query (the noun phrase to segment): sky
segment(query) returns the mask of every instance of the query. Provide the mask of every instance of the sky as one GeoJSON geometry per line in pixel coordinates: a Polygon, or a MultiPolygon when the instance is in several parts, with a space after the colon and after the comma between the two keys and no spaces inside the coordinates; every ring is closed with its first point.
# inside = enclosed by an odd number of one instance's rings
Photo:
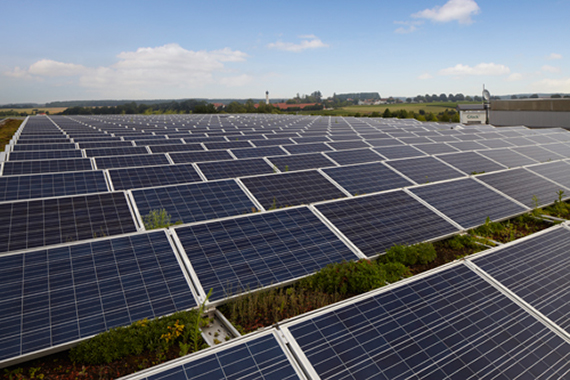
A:
{"type": "Polygon", "coordinates": [[[112,99],[263,98],[268,90],[271,99],[284,99],[319,91],[326,97],[335,93],[378,92],[383,97],[413,97],[419,94],[451,94],[480,95],[484,86],[494,95],[529,93],[570,93],[570,0],[516,1],[467,0],[339,1],[289,1],[285,2],[220,0],[200,1],[111,1],[55,0],[49,1],[3,1],[0,32],[0,104],[14,103],[112,99]]]}

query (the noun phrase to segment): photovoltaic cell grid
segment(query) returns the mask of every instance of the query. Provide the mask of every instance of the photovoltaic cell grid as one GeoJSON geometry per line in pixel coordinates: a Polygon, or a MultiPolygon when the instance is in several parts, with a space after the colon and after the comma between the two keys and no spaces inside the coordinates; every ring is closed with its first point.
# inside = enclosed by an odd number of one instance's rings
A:
{"type": "Polygon", "coordinates": [[[121,156],[101,157],[95,158],[95,163],[98,169],[105,169],[148,166],[165,165],[170,164],[168,158],[164,154],[148,154],[144,155],[121,156]]]}
{"type": "Polygon", "coordinates": [[[325,155],[341,165],[346,165],[362,163],[381,161],[385,159],[370,149],[358,149],[356,150],[351,150],[331,152],[325,152],[325,155]]]}
{"type": "Polygon", "coordinates": [[[172,222],[192,223],[198,221],[219,218],[247,213],[258,210],[254,204],[234,180],[226,180],[224,181],[216,181],[151,188],[132,191],[136,205],[143,220],[151,211],[164,209],[171,217],[172,222]]]}
{"type": "Polygon", "coordinates": [[[529,165],[536,163],[536,161],[513,150],[509,149],[493,149],[495,150],[480,151],[479,154],[489,158],[509,168],[514,167],[529,165]]]}
{"type": "Polygon", "coordinates": [[[273,173],[273,168],[264,160],[260,158],[249,159],[226,161],[210,162],[197,164],[199,168],[208,180],[224,179],[252,175],[273,173]]]}
{"type": "Polygon", "coordinates": [[[89,171],[87,172],[74,172],[17,176],[0,176],[0,202],[24,199],[40,198],[91,193],[104,192],[109,190],[102,171],[89,171]]]}
{"type": "Polygon", "coordinates": [[[181,364],[177,364],[172,368],[151,372],[148,377],[142,374],[135,379],[158,380],[166,379],[189,380],[224,379],[276,379],[291,380],[299,378],[294,368],[273,334],[264,334],[266,335],[245,342],[238,345],[234,345],[217,350],[206,355],[197,357],[193,356],[181,364]]]}
{"type": "Polygon", "coordinates": [[[316,171],[308,171],[304,172],[288,173],[274,175],[242,178],[240,179],[264,208],[293,206],[321,201],[346,197],[346,195],[332,183],[316,171]]]}
{"type": "Polygon", "coordinates": [[[370,257],[383,252],[395,244],[413,244],[458,232],[454,226],[402,190],[369,196],[363,196],[345,200],[321,204],[316,206],[319,211],[366,255],[370,257]]]}
{"type": "Polygon", "coordinates": [[[312,273],[331,263],[357,259],[356,255],[338,238],[306,207],[254,215],[247,217],[176,228],[175,230],[205,293],[213,289],[211,300],[218,300],[247,291],[301,277],[312,273]]]}
{"type": "Polygon", "coordinates": [[[528,210],[483,185],[471,178],[467,178],[461,180],[436,184],[411,189],[409,190],[466,229],[472,228],[476,226],[484,224],[487,217],[493,220],[498,220],[516,215],[528,210]]]}
{"type": "Polygon", "coordinates": [[[370,193],[400,188],[412,185],[414,184],[381,163],[366,164],[326,169],[322,170],[351,194],[354,195],[362,195],[370,193]]]}
{"type": "Polygon", "coordinates": [[[491,172],[504,169],[504,167],[474,152],[462,152],[462,153],[439,155],[438,158],[446,162],[456,168],[468,174],[487,172],[491,172]]]}
{"type": "Polygon", "coordinates": [[[74,158],[81,158],[82,154],[81,150],[50,150],[46,151],[25,151],[11,152],[9,155],[9,160],[12,161],[45,160],[59,159],[74,158]]]}
{"type": "Polygon", "coordinates": [[[294,171],[336,166],[333,162],[320,153],[314,153],[312,154],[292,155],[288,156],[270,157],[267,159],[281,171],[294,171]]]}
{"type": "Polygon", "coordinates": [[[518,147],[512,148],[512,150],[522,154],[531,158],[539,162],[543,162],[565,158],[565,157],[556,153],[550,151],[539,146],[529,146],[527,147],[518,147]]]}
{"type": "Polygon", "coordinates": [[[389,159],[407,158],[414,157],[425,156],[425,154],[419,150],[411,146],[403,145],[401,146],[391,146],[376,148],[374,150],[389,159]]]}
{"type": "Polygon", "coordinates": [[[566,161],[557,161],[559,162],[546,163],[538,165],[532,166],[527,167],[527,169],[535,173],[539,174],[570,189],[570,164],[566,161]]]}
{"type": "Polygon", "coordinates": [[[442,143],[433,143],[431,144],[424,144],[414,145],[415,148],[420,150],[425,153],[431,155],[446,153],[453,153],[458,152],[458,150],[446,144],[442,143]]]}
{"type": "Polygon", "coordinates": [[[428,183],[465,176],[465,174],[449,166],[433,157],[420,157],[420,158],[391,161],[385,161],[386,164],[394,168],[418,184],[428,183]]]}
{"type": "Polygon", "coordinates": [[[293,155],[298,154],[330,151],[334,150],[323,143],[311,143],[309,144],[287,145],[283,145],[282,148],[286,150],[293,155]]]}
{"type": "Polygon", "coordinates": [[[205,151],[201,152],[197,151],[187,152],[181,152],[169,153],[170,156],[175,163],[185,163],[200,162],[213,161],[230,160],[234,158],[227,151],[223,150],[219,150],[217,151],[205,151]]]}
{"type": "Polygon", "coordinates": [[[76,241],[90,239],[96,237],[117,235],[136,231],[136,227],[124,193],[120,192],[35,200],[0,203],[0,252],[5,252],[76,241]]]}
{"type": "Polygon", "coordinates": [[[91,336],[117,326],[126,325],[141,319],[158,317],[197,306],[196,302],[165,233],[161,231],[58,247],[50,249],[30,251],[19,254],[0,256],[0,306],[2,310],[0,317],[0,361],[24,355],[91,336]]]}
{"type": "Polygon", "coordinates": [[[152,166],[120,169],[113,169],[109,170],[111,181],[115,190],[124,190],[160,186],[182,183],[202,182],[202,180],[200,176],[194,168],[192,164],[182,164],[178,165],[174,165],[152,166]]]}
{"type": "Polygon", "coordinates": [[[3,172],[2,171],[3,176],[32,174],[77,171],[93,170],[90,159],[86,158],[79,158],[77,159],[63,159],[47,160],[25,161],[9,161],[4,163],[3,172]]]}
{"type": "Polygon", "coordinates": [[[538,199],[538,206],[542,206],[553,202],[558,199],[557,195],[559,190],[568,191],[565,187],[555,184],[525,169],[520,168],[492,174],[478,176],[477,178],[498,190],[531,208],[536,207],[534,198],[538,199]]]}
{"type": "Polygon", "coordinates": [[[269,147],[248,148],[240,149],[232,149],[231,151],[238,159],[247,158],[261,157],[272,156],[279,156],[288,155],[285,151],[278,146],[271,146],[269,147]]]}
{"type": "Polygon", "coordinates": [[[564,377],[570,369],[570,345],[508,298],[463,265],[459,265],[428,277],[406,284],[312,318],[286,326],[321,379],[351,378],[356,379],[464,379],[471,378],[500,379],[529,378],[540,379],[564,377]]]}
{"type": "Polygon", "coordinates": [[[527,240],[472,260],[478,266],[566,331],[570,332],[570,270],[570,231],[564,228],[559,228],[527,240]]]}

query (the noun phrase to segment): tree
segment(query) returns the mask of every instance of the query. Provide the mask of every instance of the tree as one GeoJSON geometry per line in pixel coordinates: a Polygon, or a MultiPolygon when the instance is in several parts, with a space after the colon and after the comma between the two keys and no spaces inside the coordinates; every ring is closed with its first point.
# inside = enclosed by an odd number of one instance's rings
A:
{"type": "Polygon", "coordinates": [[[245,113],[246,111],[246,107],[242,104],[236,101],[232,101],[226,108],[226,112],[229,113],[245,113]]]}
{"type": "Polygon", "coordinates": [[[384,118],[388,118],[392,117],[392,115],[389,109],[387,108],[386,108],[382,116],[384,118]]]}
{"type": "Polygon", "coordinates": [[[455,95],[455,101],[463,101],[465,100],[465,96],[461,93],[459,93],[455,95]]]}
{"type": "Polygon", "coordinates": [[[533,94],[529,97],[534,99],[538,98],[538,94],[533,94]]]}
{"type": "Polygon", "coordinates": [[[513,100],[515,100],[519,98],[515,95],[513,95],[509,98],[513,100]]]}
{"type": "Polygon", "coordinates": [[[252,99],[248,99],[245,104],[245,109],[247,113],[256,113],[255,104],[252,99]]]}
{"type": "Polygon", "coordinates": [[[448,99],[446,94],[443,93],[439,95],[439,100],[443,102],[446,102],[448,99]]]}
{"type": "Polygon", "coordinates": [[[451,102],[455,102],[456,100],[455,94],[454,96],[451,92],[448,96],[448,100],[451,102]]]}
{"type": "Polygon", "coordinates": [[[563,97],[559,94],[555,94],[550,96],[552,97],[550,98],[561,98],[563,97]]]}
{"type": "Polygon", "coordinates": [[[409,103],[413,102],[412,101],[412,99],[408,97],[407,99],[406,97],[406,102],[409,103]]]}

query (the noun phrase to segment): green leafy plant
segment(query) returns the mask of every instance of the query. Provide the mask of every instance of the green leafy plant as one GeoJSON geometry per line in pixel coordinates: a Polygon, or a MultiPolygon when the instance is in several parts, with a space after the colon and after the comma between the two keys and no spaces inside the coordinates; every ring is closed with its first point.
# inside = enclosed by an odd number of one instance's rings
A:
{"type": "Polygon", "coordinates": [[[418,264],[424,265],[432,261],[437,257],[437,253],[432,243],[420,243],[413,245],[395,245],[388,249],[385,254],[379,257],[378,260],[381,263],[400,263],[406,266],[410,266],[418,264]]]}
{"type": "Polygon", "coordinates": [[[146,230],[149,230],[161,228],[165,228],[169,227],[173,225],[178,225],[183,223],[180,220],[174,223],[171,222],[171,215],[167,213],[167,212],[164,208],[159,210],[152,210],[145,216],[143,220],[144,224],[146,230]]]}

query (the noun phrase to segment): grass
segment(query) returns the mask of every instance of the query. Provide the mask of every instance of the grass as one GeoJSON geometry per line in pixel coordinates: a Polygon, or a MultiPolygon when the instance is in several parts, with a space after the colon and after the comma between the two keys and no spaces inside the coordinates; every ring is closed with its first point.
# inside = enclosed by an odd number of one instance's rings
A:
{"type": "Polygon", "coordinates": [[[23,121],[24,120],[9,119],[4,122],[0,124],[0,146],[2,151],[4,151],[5,147],[10,141],[15,133],[18,129],[23,121]]]}
{"type": "Polygon", "coordinates": [[[53,115],[54,114],[62,112],[68,108],[69,107],[37,107],[35,108],[0,108],[0,112],[5,112],[12,111],[20,113],[25,113],[29,115],[35,114],[37,111],[42,112],[50,111],[49,112],[49,114],[53,115]]]}
{"type": "MultiPolygon", "coordinates": [[[[371,106],[365,105],[357,106],[359,105],[344,107],[341,109],[353,113],[359,113],[363,115],[372,113],[373,111],[382,114],[387,107],[391,112],[401,110],[412,111],[418,114],[420,110],[424,110],[427,114],[428,112],[437,113],[442,112],[448,109],[456,109],[458,102],[434,102],[432,103],[422,103],[418,104],[414,103],[410,104],[406,103],[394,104],[372,105],[371,106]]],[[[468,104],[472,102],[461,102],[461,104],[468,104]]]]}

